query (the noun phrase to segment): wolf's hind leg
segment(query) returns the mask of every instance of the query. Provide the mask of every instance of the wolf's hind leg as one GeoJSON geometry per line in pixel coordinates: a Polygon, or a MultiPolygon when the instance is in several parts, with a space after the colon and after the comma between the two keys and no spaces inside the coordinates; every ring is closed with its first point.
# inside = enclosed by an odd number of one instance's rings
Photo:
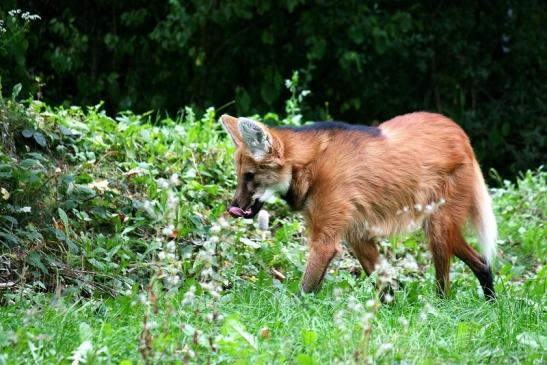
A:
{"type": "MultiPolygon", "coordinates": [[[[374,239],[365,237],[359,238],[354,237],[347,240],[353,252],[357,258],[366,274],[371,275],[376,269],[379,257],[379,252],[377,243],[374,239]]],[[[379,292],[380,298],[382,302],[387,303],[392,300],[387,298],[393,298],[396,287],[396,283],[392,281],[395,278],[390,278],[389,282],[385,282],[383,283],[380,281],[376,283],[376,287],[379,292]]]]}
{"type": "Polygon", "coordinates": [[[493,275],[490,267],[487,263],[484,257],[477,252],[472,248],[469,245],[465,240],[461,233],[457,236],[458,242],[454,249],[455,255],[463,261],[473,272],[479,281],[486,299],[491,300],[495,299],[496,297],[493,285],[493,275]]]}

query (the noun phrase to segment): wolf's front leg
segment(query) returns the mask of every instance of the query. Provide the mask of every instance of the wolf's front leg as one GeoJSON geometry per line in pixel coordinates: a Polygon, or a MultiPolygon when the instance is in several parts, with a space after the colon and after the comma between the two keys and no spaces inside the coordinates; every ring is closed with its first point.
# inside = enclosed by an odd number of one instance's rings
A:
{"type": "Polygon", "coordinates": [[[314,292],[318,291],[329,264],[339,251],[339,245],[337,242],[325,243],[311,241],[310,250],[304,275],[301,282],[301,290],[306,293],[314,292]]]}
{"type": "Polygon", "coordinates": [[[314,186],[314,192],[328,192],[309,196],[304,215],[306,219],[309,235],[308,241],[310,250],[305,271],[301,284],[301,290],[306,293],[318,291],[329,264],[336,255],[338,253],[342,251],[340,243],[345,231],[352,219],[352,214],[355,210],[352,205],[352,200],[344,189],[336,187],[344,187],[329,178],[324,177],[322,181],[314,186]]]}

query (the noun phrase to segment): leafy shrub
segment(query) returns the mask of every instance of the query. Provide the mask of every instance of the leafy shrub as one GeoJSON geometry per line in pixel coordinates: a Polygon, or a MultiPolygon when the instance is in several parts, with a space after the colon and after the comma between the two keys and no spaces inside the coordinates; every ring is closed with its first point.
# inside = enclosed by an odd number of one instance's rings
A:
{"type": "MultiPolygon", "coordinates": [[[[174,119],[154,119],[150,116],[122,113],[115,119],[108,117],[100,105],[89,108],[51,108],[39,101],[29,101],[26,105],[16,102],[15,93],[10,99],[0,99],[1,114],[6,133],[0,156],[0,235],[3,269],[0,273],[2,282],[11,282],[14,289],[37,288],[60,291],[66,288],[87,295],[96,291],[114,294],[147,284],[152,274],[157,274],[168,287],[177,287],[185,279],[214,271],[222,285],[229,285],[227,278],[235,275],[258,276],[260,272],[283,261],[273,250],[300,229],[294,225],[283,228],[265,244],[242,237],[249,228],[248,222],[227,223],[223,217],[234,184],[233,164],[231,159],[232,143],[216,120],[214,109],[210,108],[201,118],[188,108],[174,119]],[[258,260],[253,259],[251,252],[261,245],[265,245],[258,260]]],[[[282,120],[274,113],[268,117],[284,123],[298,123],[297,105],[293,103],[288,120],[282,120]]],[[[281,226],[283,221],[274,221],[274,226],[281,226]]]]}

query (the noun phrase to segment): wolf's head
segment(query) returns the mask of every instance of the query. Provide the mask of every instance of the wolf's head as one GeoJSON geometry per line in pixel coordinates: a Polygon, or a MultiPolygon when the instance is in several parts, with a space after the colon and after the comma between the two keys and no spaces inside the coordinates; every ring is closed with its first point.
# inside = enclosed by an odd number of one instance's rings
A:
{"type": "Polygon", "coordinates": [[[277,193],[285,194],[288,190],[291,180],[291,168],[284,158],[283,144],[281,140],[275,136],[274,132],[263,124],[247,118],[235,118],[228,115],[222,115],[220,121],[233,140],[236,146],[236,151],[234,157],[236,164],[236,170],[238,182],[236,191],[232,202],[228,210],[232,216],[237,217],[252,218],[259,212],[264,202],[277,193]]]}

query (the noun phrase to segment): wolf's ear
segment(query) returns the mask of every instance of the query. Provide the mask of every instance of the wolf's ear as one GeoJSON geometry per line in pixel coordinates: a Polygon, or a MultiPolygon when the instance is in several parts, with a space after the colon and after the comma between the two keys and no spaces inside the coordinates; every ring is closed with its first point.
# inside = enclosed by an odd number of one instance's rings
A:
{"type": "Polygon", "coordinates": [[[262,160],[272,152],[272,136],[263,125],[251,119],[245,118],[238,118],[238,128],[243,142],[255,160],[262,160]]]}
{"type": "Polygon", "coordinates": [[[238,119],[229,115],[225,114],[218,119],[224,128],[231,137],[234,143],[238,146],[242,144],[242,141],[240,132],[238,128],[238,119]]]}

